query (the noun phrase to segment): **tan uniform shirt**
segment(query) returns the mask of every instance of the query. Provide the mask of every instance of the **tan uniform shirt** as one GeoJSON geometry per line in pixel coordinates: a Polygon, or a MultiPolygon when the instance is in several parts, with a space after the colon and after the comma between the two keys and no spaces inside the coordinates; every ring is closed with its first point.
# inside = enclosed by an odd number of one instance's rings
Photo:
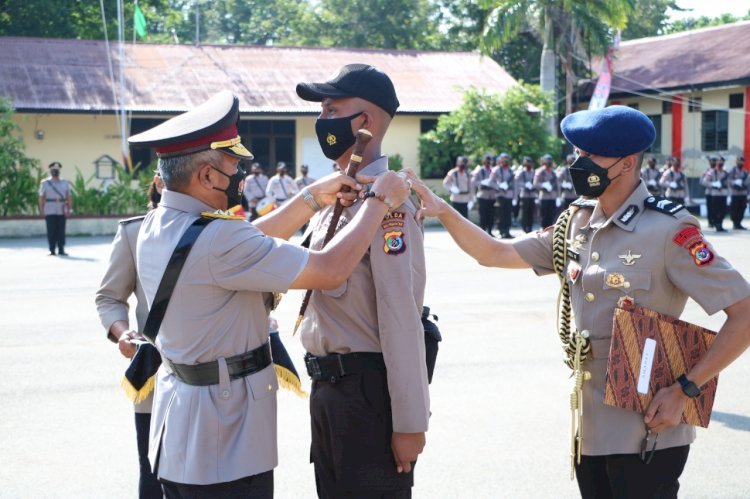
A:
{"type": "Polygon", "coordinates": [[[729,193],[729,172],[723,169],[714,168],[706,171],[699,182],[706,187],[706,194],[716,196],[727,196],[729,193]]]}
{"type": "Polygon", "coordinates": [[[729,175],[727,181],[730,188],[730,194],[733,196],[748,196],[748,186],[750,186],[750,175],[747,170],[739,166],[735,166],[729,171],[729,175]]]}
{"type": "Polygon", "coordinates": [[[521,168],[516,174],[515,180],[516,192],[519,198],[529,199],[538,197],[534,185],[534,180],[535,172],[531,170],[526,170],[525,168],[521,168]]]}
{"type": "Polygon", "coordinates": [[[515,188],[514,173],[510,167],[497,166],[493,171],[493,176],[498,189],[497,198],[513,199],[515,196],[515,188]]]}
{"type": "Polygon", "coordinates": [[[287,175],[282,176],[274,175],[270,179],[266,188],[266,195],[277,202],[277,204],[282,204],[295,195],[299,191],[296,183],[293,178],[287,175]]]}
{"type": "MultiPolygon", "coordinates": [[[[148,309],[145,297],[137,276],[135,260],[137,236],[142,222],[141,218],[121,221],[113,242],[108,266],[95,297],[98,315],[108,337],[112,325],[117,321],[129,321],[129,308],[128,299],[133,293],[136,297],[136,328],[131,327],[139,332],[143,332],[148,314],[148,309]]],[[[143,402],[133,405],[136,413],[150,413],[152,409],[153,397],[153,391],[143,402]]]]}
{"type": "Polygon", "coordinates": [[[44,209],[44,215],[65,215],[64,209],[66,205],[66,199],[69,195],[70,191],[69,181],[62,179],[55,181],[49,178],[41,182],[39,190],[39,196],[45,196],[44,209]]]}
{"type": "MultiPolygon", "coordinates": [[[[582,208],[573,217],[570,240],[579,242],[570,246],[578,255],[578,261],[569,258],[566,276],[571,285],[571,300],[576,329],[591,332],[593,359],[584,362],[584,369],[592,373],[592,379],[583,384],[583,455],[602,455],[640,452],[640,444],[645,435],[643,414],[604,405],[605,380],[614,309],[620,297],[630,295],[637,304],[679,318],[689,295],[710,315],[724,309],[750,295],[750,285],[707,241],[703,251],[694,253],[682,245],[688,232],[695,235],[700,223],[684,209],[670,215],[645,207],[644,202],[651,197],[642,181],[638,187],[617,212],[607,220],[598,205],[594,209],[582,208]],[[620,273],[629,287],[612,287],[608,285],[607,276],[613,273],[620,273]]],[[[540,275],[552,273],[552,229],[514,240],[514,246],[523,259],[540,275]]],[[[695,439],[694,427],[682,424],[659,433],[657,450],[689,444],[695,439]]]]}
{"type": "Polygon", "coordinates": [[[662,175],[660,171],[655,167],[646,166],[641,169],[640,176],[643,180],[647,187],[647,188],[652,195],[660,195],[662,190],[659,184],[660,179],[662,175]]]}
{"type": "Polygon", "coordinates": [[[443,185],[450,193],[450,202],[467,203],[473,198],[471,175],[467,168],[463,172],[456,168],[452,168],[447,174],[443,180],[443,185]],[[454,187],[458,189],[458,192],[454,192],[454,187]]]}
{"type": "Polygon", "coordinates": [[[309,176],[305,176],[299,175],[295,180],[296,185],[299,191],[310,185],[316,181],[317,180],[309,176]]]}
{"type": "Polygon", "coordinates": [[[557,176],[555,172],[552,168],[548,168],[543,166],[536,169],[534,176],[533,184],[534,188],[538,191],[540,200],[556,200],[559,196],[559,189],[557,176]]]}
{"type": "MultiPolygon", "coordinates": [[[[215,220],[205,228],[195,243],[182,269],[155,343],[162,356],[180,364],[196,364],[228,358],[258,348],[268,341],[268,315],[265,305],[265,292],[285,292],[307,263],[308,253],[305,249],[264,235],[253,225],[242,220],[215,220]]],[[[277,379],[272,365],[252,375],[230,381],[224,363],[218,385],[194,386],[182,383],[162,366],[158,374],[152,418],[149,459],[156,464],[159,478],[186,484],[210,484],[230,481],[270,470],[277,465],[276,404],[277,379]]],[[[148,213],[139,232],[136,260],[139,278],[150,307],[174,248],[190,224],[204,211],[214,210],[191,196],[165,190],[159,207],[148,213]]]]}
{"type": "MultiPolygon", "coordinates": [[[[415,218],[416,206],[411,199],[384,219],[367,253],[346,282],[336,290],[314,291],[300,328],[302,344],[308,352],[320,356],[336,353],[363,352],[382,352],[386,363],[388,386],[391,400],[393,432],[422,432],[428,430],[429,398],[425,356],[424,333],[421,316],[426,277],[422,228],[415,218]]],[[[320,248],[331,218],[332,208],[325,208],[312,222],[312,249],[320,248]]],[[[387,170],[387,158],[383,157],[364,167],[361,173],[367,175],[383,175],[387,170]]],[[[339,225],[343,227],[363,204],[359,202],[344,211],[339,225]]]]}
{"type": "Polygon", "coordinates": [[[248,200],[248,204],[251,208],[257,206],[258,202],[266,196],[266,190],[268,183],[268,177],[262,174],[257,176],[251,174],[246,177],[243,192],[244,196],[248,200]]]}
{"type": "Polygon", "coordinates": [[[569,170],[568,166],[563,165],[563,166],[558,167],[557,172],[558,182],[560,187],[561,197],[566,200],[574,200],[578,197],[575,192],[572,181],[572,177],[569,170]]]}
{"type": "Polygon", "coordinates": [[[497,187],[494,183],[494,179],[492,175],[492,169],[486,168],[482,165],[478,165],[474,170],[472,174],[472,182],[476,190],[476,197],[479,199],[496,199],[497,193],[497,187]]]}
{"type": "Polygon", "coordinates": [[[685,198],[687,191],[687,179],[683,171],[675,172],[671,167],[662,174],[659,184],[663,191],[665,196],[668,197],[685,198]]]}

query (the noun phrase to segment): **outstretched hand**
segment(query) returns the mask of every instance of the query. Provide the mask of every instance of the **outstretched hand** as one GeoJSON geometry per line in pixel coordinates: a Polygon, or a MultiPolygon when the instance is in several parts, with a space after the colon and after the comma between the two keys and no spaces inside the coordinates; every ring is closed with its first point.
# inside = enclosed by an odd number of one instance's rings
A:
{"type": "Polygon", "coordinates": [[[375,181],[376,177],[362,175],[358,175],[356,180],[340,172],[334,172],[320,179],[312,184],[308,188],[316,202],[320,206],[334,205],[339,198],[343,206],[351,206],[358,196],[364,185],[375,181]],[[351,191],[347,192],[341,192],[344,186],[350,187],[351,191]]]}
{"type": "Polygon", "coordinates": [[[442,210],[446,205],[445,201],[434,193],[416,174],[413,170],[408,168],[403,170],[412,183],[411,187],[419,197],[422,205],[420,210],[416,214],[418,220],[428,217],[435,217],[439,216],[442,210]]]}

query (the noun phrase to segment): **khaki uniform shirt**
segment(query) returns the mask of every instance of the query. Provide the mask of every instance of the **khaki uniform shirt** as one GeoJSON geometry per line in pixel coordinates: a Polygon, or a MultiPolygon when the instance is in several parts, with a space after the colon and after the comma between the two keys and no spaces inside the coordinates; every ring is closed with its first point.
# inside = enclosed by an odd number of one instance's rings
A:
{"type": "Polygon", "coordinates": [[[452,168],[447,174],[443,180],[443,185],[450,193],[450,202],[467,203],[473,198],[471,175],[467,168],[462,172],[457,168],[452,168]],[[454,186],[458,188],[459,192],[455,193],[450,190],[454,186]]]}
{"type": "Polygon", "coordinates": [[[65,215],[64,209],[66,205],[66,199],[69,195],[70,191],[70,186],[67,180],[61,179],[57,181],[47,178],[41,182],[39,190],[39,196],[45,196],[44,209],[44,215],[65,215]]]}
{"type": "Polygon", "coordinates": [[[557,175],[552,169],[541,166],[535,171],[533,183],[534,187],[539,193],[539,200],[556,200],[559,196],[559,189],[557,175]]]}
{"type": "Polygon", "coordinates": [[[296,183],[292,177],[285,175],[282,177],[278,175],[274,175],[270,179],[266,188],[266,195],[277,202],[277,204],[282,204],[295,195],[299,191],[296,183]]]}
{"type": "Polygon", "coordinates": [[[561,197],[566,200],[574,200],[578,198],[578,197],[573,186],[572,179],[568,166],[563,165],[558,167],[557,172],[558,182],[560,187],[561,197]]]}
{"type": "Polygon", "coordinates": [[[535,175],[534,171],[521,168],[516,174],[515,181],[516,189],[516,193],[518,193],[518,197],[526,199],[531,198],[536,198],[537,196],[535,188],[533,184],[535,175]]]}
{"type": "Polygon", "coordinates": [[[515,188],[514,173],[510,167],[497,166],[493,171],[493,175],[495,180],[495,183],[498,187],[498,191],[497,198],[513,199],[515,196],[515,188]]]}
{"type": "Polygon", "coordinates": [[[643,180],[647,188],[651,194],[656,196],[661,195],[662,188],[659,184],[660,179],[663,174],[655,167],[646,166],[641,169],[640,176],[643,180]]]}
{"type": "MultiPolygon", "coordinates": [[[[137,236],[143,219],[139,217],[134,219],[121,221],[113,242],[108,266],[95,299],[98,315],[108,337],[112,324],[120,320],[129,322],[129,308],[128,299],[133,293],[136,297],[136,328],[131,327],[139,332],[143,332],[148,314],[147,302],[137,276],[135,260],[137,236]]],[[[136,413],[150,413],[152,409],[153,397],[153,391],[143,402],[133,405],[136,413]]]]}
{"type": "Polygon", "coordinates": [[[743,167],[735,166],[729,171],[728,182],[730,189],[731,196],[748,196],[748,186],[750,186],[750,175],[743,167]]]}
{"type": "Polygon", "coordinates": [[[699,182],[706,187],[706,194],[716,196],[727,196],[729,193],[729,188],[728,181],[730,173],[723,169],[714,168],[706,171],[699,182]],[[716,187],[715,182],[719,182],[720,186],[716,187]]]}
{"type": "Polygon", "coordinates": [[[299,175],[295,180],[298,190],[299,191],[310,185],[316,181],[317,180],[309,176],[305,176],[299,175]]]}
{"type": "Polygon", "coordinates": [[[683,171],[677,172],[670,168],[662,174],[659,184],[663,190],[664,196],[668,197],[685,198],[687,191],[687,178],[683,171]],[[672,185],[676,183],[676,187],[672,185]]]}
{"type": "Polygon", "coordinates": [[[472,174],[472,182],[476,189],[476,197],[479,199],[495,199],[497,194],[497,187],[494,183],[494,179],[492,175],[492,170],[483,166],[485,165],[478,165],[474,170],[472,174]]]}
{"type": "MultiPolygon", "coordinates": [[[[270,470],[277,465],[276,416],[276,392],[278,387],[273,364],[250,376],[230,381],[224,359],[258,348],[268,341],[268,315],[265,305],[266,292],[285,292],[307,263],[308,250],[264,235],[253,225],[243,220],[214,220],[203,231],[195,243],[180,274],[155,343],[162,356],[176,363],[191,365],[219,360],[221,383],[208,386],[194,386],[182,383],[162,365],[157,378],[151,428],[149,457],[155,468],[159,478],[185,484],[210,484],[231,481],[270,470]]],[[[136,258],[138,275],[150,307],[168,262],[178,241],[201,212],[214,210],[193,197],[165,189],[159,207],[147,213],[138,237],[136,258]]]]}
{"type": "MultiPolygon", "coordinates": [[[[750,294],[750,284],[706,241],[704,250],[694,256],[689,249],[681,245],[685,239],[682,235],[700,228],[699,222],[684,209],[670,215],[645,207],[644,202],[651,197],[642,181],[619,210],[607,220],[598,205],[594,208],[581,208],[573,217],[569,241],[579,242],[568,246],[578,254],[578,261],[569,259],[566,275],[571,287],[571,301],[576,329],[590,331],[593,359],[584,361],[583,368],[593,375],[583,386],[583,455],[631,454],[640,452],[640,444],[645,435],[643,415],[636,412],[604,405],[605,380],[614,311],[618,300],[627,293],[637,305],[679,318],[689,295],[710,315],[731,306],[750,294]],[[608,286],[607,275],[620,273],[630,286],[614,287],[608,286]]],[[[552,229],[514,240],[514,246],[523,259],[540,275],[552,273],[552,229]]],[[[689,444],[696,438],[693,426],[682,424],[659,433],[657,450],[689,444]]]]}
{"type": "Polygon", "coordinates": [[[266,195],[266,189],[269,181],[267,176],[262,174],[256,177],[257,176],[251,174],[246,177],[243,192],[244,195],[247,200],[250,207],[255,207],[261,199],[263,199],[266,195]]]}
{"type": "MultiPolygon", "coordinates": [[[[392,410],[393,432],[423,432],[428,430],[429,408],[429,396],[425,357],[424,333],[421,318],[426,276],[422,228],[415,218],[416,204],[410,199],[384,219],[367,253],[344,284],[335,290],[314,291],[300,327],[302,343],[306,350],[317,357],[335,353],[364,352],[382,352],[387,370],[387,378],[392,410]]],[[[311,223],[312,231],[311,249],[320,249],[334,208],[330,207],[322,210],[311,223]]],[[[383,157],[361,169],[361,173],[367,175],[383,175],[387,170],[387,158],[383,157]]],[[[359,202],[343,211],[339,229],[350,221],[363,203],[359,202]]]]}

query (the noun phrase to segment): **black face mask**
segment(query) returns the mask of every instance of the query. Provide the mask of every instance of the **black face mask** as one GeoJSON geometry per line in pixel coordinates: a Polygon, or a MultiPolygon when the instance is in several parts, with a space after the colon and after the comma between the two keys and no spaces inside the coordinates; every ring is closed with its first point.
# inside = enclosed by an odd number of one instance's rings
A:
{"type": "Polygon", "coordinates": [[[60,173],[60,170],[56,169],[51,169],[50,172],[51,176],[56,177],[58,177],[60,173]]]}
{"type": "Polygon", "coordinates": [[[608,178],[608,170],[617,164],[622,158],[619,159],[607,168],[603,168],[586,156],[581,155],[571,164],[569,168],[574,189],[577,195],[592,198],[597,198],[602,195],[613,179],[608,178]]]}
{"type": "Polygon", "coordinates": [[[363,113],[360,112],[347,117],[328,119],[316,119],[315,128],[319,143],[324,154],[329,159],[336,161],[356,142],[356,138],[351,129],[351,121],[363,113]]]}
{"type": "Polygon", "coordinates": [[[230,179],[226,189],[221,189],[213,186],[213,189],[223,192],[226,194],[228,202],[227,208],[231,208],[241,203],[242,195],[242,190],[240,189],[240,185],[245,176],[245,171],[240,167],[238,167],[238,171],[232,175],[228,175],[216,167],[212,166],[213,169],[230,179]]]}

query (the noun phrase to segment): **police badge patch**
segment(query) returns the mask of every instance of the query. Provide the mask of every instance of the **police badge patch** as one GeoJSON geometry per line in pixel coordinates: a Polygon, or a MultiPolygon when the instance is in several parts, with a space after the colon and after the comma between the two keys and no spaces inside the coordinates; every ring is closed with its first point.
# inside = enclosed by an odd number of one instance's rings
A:
{"type": "Polygon", "coordinates": [[[404,252],[406,248],[406,244],[404,240],[404,234],[402,230],[394,230],[384,234],[385,243],[384,246],[384,253],[391,255],[396,255],[400,254],[404,252]]]}

